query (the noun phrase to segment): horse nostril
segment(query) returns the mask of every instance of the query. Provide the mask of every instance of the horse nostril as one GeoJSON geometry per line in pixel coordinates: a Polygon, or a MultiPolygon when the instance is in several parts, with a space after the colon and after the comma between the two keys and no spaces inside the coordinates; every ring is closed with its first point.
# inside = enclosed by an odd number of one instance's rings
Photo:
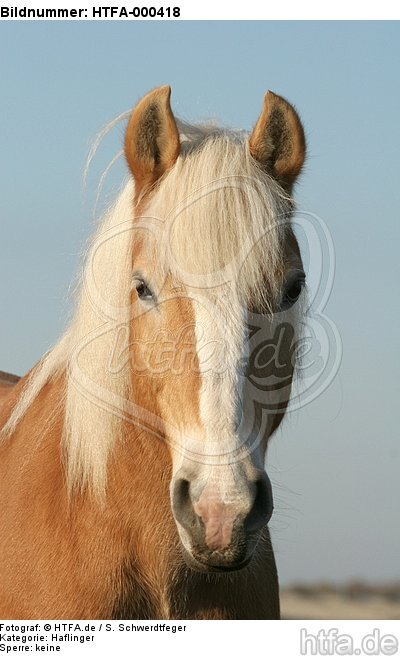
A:
{"type": "Polygon", "coordinates": [[[173,485],[172,496],[172,505],[173,511],[176,516],[180,515],[186,511],[191,508],[190,491],[190,482],[184,478],[180,478],[175,481],[173,485]]]}
{"type": "Polygon", "coordinates": [[[267,475],[265,474],[255,482],[255,496],[252,508],[245,520],[244,525],[245,529],[250,532],[254,532],[260,529],[268,523],[272,515],[273,509],[273,503],[271,483],[267,475]]]}

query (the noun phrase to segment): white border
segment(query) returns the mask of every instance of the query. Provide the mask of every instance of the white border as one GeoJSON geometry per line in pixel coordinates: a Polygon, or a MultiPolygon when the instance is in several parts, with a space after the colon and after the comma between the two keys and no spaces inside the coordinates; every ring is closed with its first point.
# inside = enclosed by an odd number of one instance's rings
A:
{"type": "MultiPolygon", "coordinates": [[[[119,0],[100,0],[96,3],[88,3],[83,0],[22,0],[0,0],[0,7],[23,9],[80,9],[84,10],[80,18],[51,18],[46,20],[71,20],[84,21],[103,20],[129,22],[141,21],[202,20],[232,20],[237,21],[254,20],[400,20],[400,4],[389,0],[382,0],[378,3],[366,0],[362,3],[351,0],[338,0],[327,2],[312,0],[285,0],[285,2],[267,2],[259,0],[230,0],[203,0],[196,2],[192,0],[119,0]],[[165,13],[163,18],[120,17],[119,12],[123,9],[130,11],[135,7],[180,8],[180,17],[168,17],[165,13]],[[93,10],[103,8],[101,15],[94,14],[93,10]],[[115,12],[110,11],[113,7],[115,12]]],[[[6,22],[10,20],[32,20],[32,17],[16,17],[11,15],[7,18],[3,16],[0,22],[6,22]]]]}

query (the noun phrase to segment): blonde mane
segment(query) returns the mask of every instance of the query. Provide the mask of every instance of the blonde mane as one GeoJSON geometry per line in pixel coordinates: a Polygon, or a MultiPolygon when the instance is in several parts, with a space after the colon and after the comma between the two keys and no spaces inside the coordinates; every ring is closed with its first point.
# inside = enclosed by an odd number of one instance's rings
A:
{"type": "Polygon", "coordinates": [[[148,223],[156,227],[160,238],[159,259],[154,265],[171,273],[186,284],[216,285],[229,279],[237,279],[244,300],[268,303],[275,286],[282,256],[285,220],[291,206],[282,189],[259,168],[251,156],[244,133],[179,123],[182,141],[182,152],[174,166],[158,183],[139,217],[135,215],[133,182],[129,181],[120,193],[115,203],[106,213],[91,244],[83,272],[75,315],[65,333],[34,369],[28,378],[18,403],[3,430],[3,436],[11,435],[29,407],[47,383],[62,374],[66,374],[65,393],[63,400],[65,414],[63,442],[69,491],[87,486],[100,497],[106,489],[108,458],[122,430],[125,400],[129,400],[130,380],[129,366],[119,375],[111,375],[109,364],[118,331],[119,348],[128,348],[128,332],[119,330],[129,324],[132,280],[132,251],[134,240],[133,225],[148,223]]]}

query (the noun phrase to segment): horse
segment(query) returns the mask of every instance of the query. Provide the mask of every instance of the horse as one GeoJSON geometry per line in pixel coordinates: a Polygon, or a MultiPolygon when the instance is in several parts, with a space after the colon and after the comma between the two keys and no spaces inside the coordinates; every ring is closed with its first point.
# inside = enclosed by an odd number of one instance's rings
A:
{"type": "Polygon", "coordinates": [[[268,90],[263,107],[252,133],[207,124],[191,125],[175,118],[171,108],[171,87],[163,85],[144,96],[129,114],[123,143],[129,177],[101,221],[88,251],[73,317],[60,339],[24,377],[1,376],[0,513],[0,616],[18,619],[280,619],[278,575],[268,525],[273,509],[272,487],[264,466],[268,444],[286,413],[296,364],[296,349],[304,314],[305,274],[293,227],[293,187],[305,160],[305,138],[301,120],[290,102],[268,90]]]}

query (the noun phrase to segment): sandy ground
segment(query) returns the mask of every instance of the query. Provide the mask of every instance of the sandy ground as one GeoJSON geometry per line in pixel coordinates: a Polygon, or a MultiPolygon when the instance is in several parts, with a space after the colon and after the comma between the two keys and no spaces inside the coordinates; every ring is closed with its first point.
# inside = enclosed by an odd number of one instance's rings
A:
{"type": "Polygon", "coordinates": [[[324,592],[309,590],[298,591],[290,590],[281,590],[281,609],[282,619],[400,619],[400,598],[391,598],[385,595],[373,592],[363,595],[353,595],[353,597],[347,593],[330,591],[324,592]]]}

